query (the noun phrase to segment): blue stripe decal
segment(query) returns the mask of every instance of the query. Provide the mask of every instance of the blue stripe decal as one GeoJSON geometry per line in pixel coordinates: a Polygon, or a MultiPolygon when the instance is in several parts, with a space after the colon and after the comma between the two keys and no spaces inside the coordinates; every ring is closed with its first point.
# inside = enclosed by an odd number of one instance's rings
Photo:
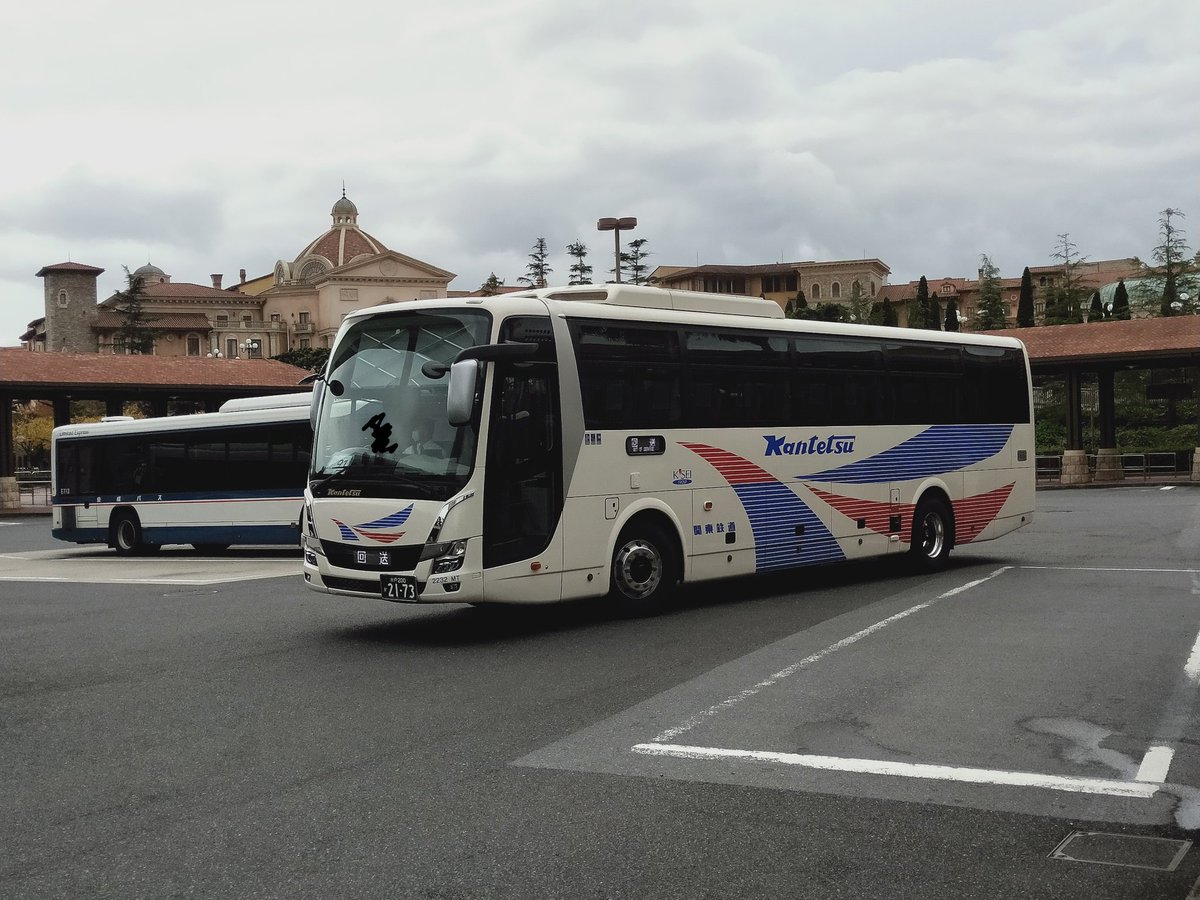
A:
{"type": "Polygon", "coordinates": [[[359,524],[353,527],[360,529],[370,529],[391,527],[398,526],[407,521],[414,508],[415,504],[410,504],[409,506],[385,517],[369,522],[359,524]]]}
{"type": "Polygon", "coordinates": [[[992,457],[1005,446],[1013,430],[1013,425],[938,425],[929,428],[896,446],[868,458],[839,467],[808,475],[796,476],[801,480],[864,484],[909,480],[961,469],[992,457]]]}
{"type": "Polygon", "coordinates": [[[816,563],[839,561],[845,558],[836,540],[817,516],[789,486],[773,481],[764,483],[733,485],[734,490],[747,513],[755,541],[756,571],[762,572],[816,563]],[[796,535],[794,527],[799,524],[804,526],[804,535],[796,535]]]}

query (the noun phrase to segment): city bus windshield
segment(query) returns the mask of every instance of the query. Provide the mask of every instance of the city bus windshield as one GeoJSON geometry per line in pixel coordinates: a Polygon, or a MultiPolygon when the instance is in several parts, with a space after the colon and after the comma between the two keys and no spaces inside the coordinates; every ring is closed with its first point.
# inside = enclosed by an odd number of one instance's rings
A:
{"type": "Polygon", "coordinates": [[[337,343],[325,378],[317,422],[310,483],[315,497],[343,489],[361,491],[360,496],[409,497],[416,499],[449,499],[469,479],[475,460],[477,434],[474,426],[451,427],[446,418],[447,376],[430,377],[421,370],[428,361],[449,366],[463,349],[487,342],[491,318],[484,310],[442,311],[426,310],[382,314],[357,321],[337,343]]]}

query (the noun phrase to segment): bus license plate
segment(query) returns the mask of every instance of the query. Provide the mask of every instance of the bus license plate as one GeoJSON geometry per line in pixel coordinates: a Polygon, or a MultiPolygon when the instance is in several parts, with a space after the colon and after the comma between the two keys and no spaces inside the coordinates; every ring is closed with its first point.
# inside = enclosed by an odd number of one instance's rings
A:
{"type": "Polygon", "coordinates": [[[415,577],[390,574],[381,574],[381,593],[382,599],[398,602],[418,602],[418,585],[415,577]]]}

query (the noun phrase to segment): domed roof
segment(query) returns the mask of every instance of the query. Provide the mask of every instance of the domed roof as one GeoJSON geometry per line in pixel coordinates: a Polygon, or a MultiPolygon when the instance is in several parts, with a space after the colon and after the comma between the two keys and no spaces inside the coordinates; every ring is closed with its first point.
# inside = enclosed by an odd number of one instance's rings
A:
{"type": "Polygon", "coordinates": [[[336,201],[331,210],[333,224],[331,228],[306,245],[293,261],[293,270],[298,273],[301,280],[309,280],[327,268],[341,266],[360,256],[372,256],[387,252],[387,247],[357,226],[357,209],[354,203],[347,198],[343,189],[343,196],[336,201]]]}
{"type": "Polygon", "coordinates": [[[164,276],[166,273],[158,267],[148,263],[135,270],[133,274],[136,276],[164,276]]]}

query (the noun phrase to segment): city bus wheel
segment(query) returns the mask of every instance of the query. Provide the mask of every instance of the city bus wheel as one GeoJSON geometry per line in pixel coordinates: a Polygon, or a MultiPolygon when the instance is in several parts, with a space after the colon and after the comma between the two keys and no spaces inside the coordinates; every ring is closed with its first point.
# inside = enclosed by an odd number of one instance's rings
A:
{"type": "Polygon", "coordinates": [[[953,540],[953,526],[951,510],[940,498],[930,497],[924,499],[918,504],[912,523],[912,537],[910,549],[910,559],[916,568],[923,571],[934,571],[942,568],[946,565],[953,540]]]}
{"type": "Polygon", "coordinates": [[[626,528],[619,537],[612,558],[610,595],[619,610],[626,615],[648,615],[661,611],[675,587],[679,577],[679,564],[674,544],[662,529],[649,523],[626,528]]]}
{"type": "Polygon", "coordinates": [[[111,524],[111,545],[120,555],[130,555],[140,552],[143,548],[141,526],[136,514],[130,511],[119,513],[111,524]]]}

